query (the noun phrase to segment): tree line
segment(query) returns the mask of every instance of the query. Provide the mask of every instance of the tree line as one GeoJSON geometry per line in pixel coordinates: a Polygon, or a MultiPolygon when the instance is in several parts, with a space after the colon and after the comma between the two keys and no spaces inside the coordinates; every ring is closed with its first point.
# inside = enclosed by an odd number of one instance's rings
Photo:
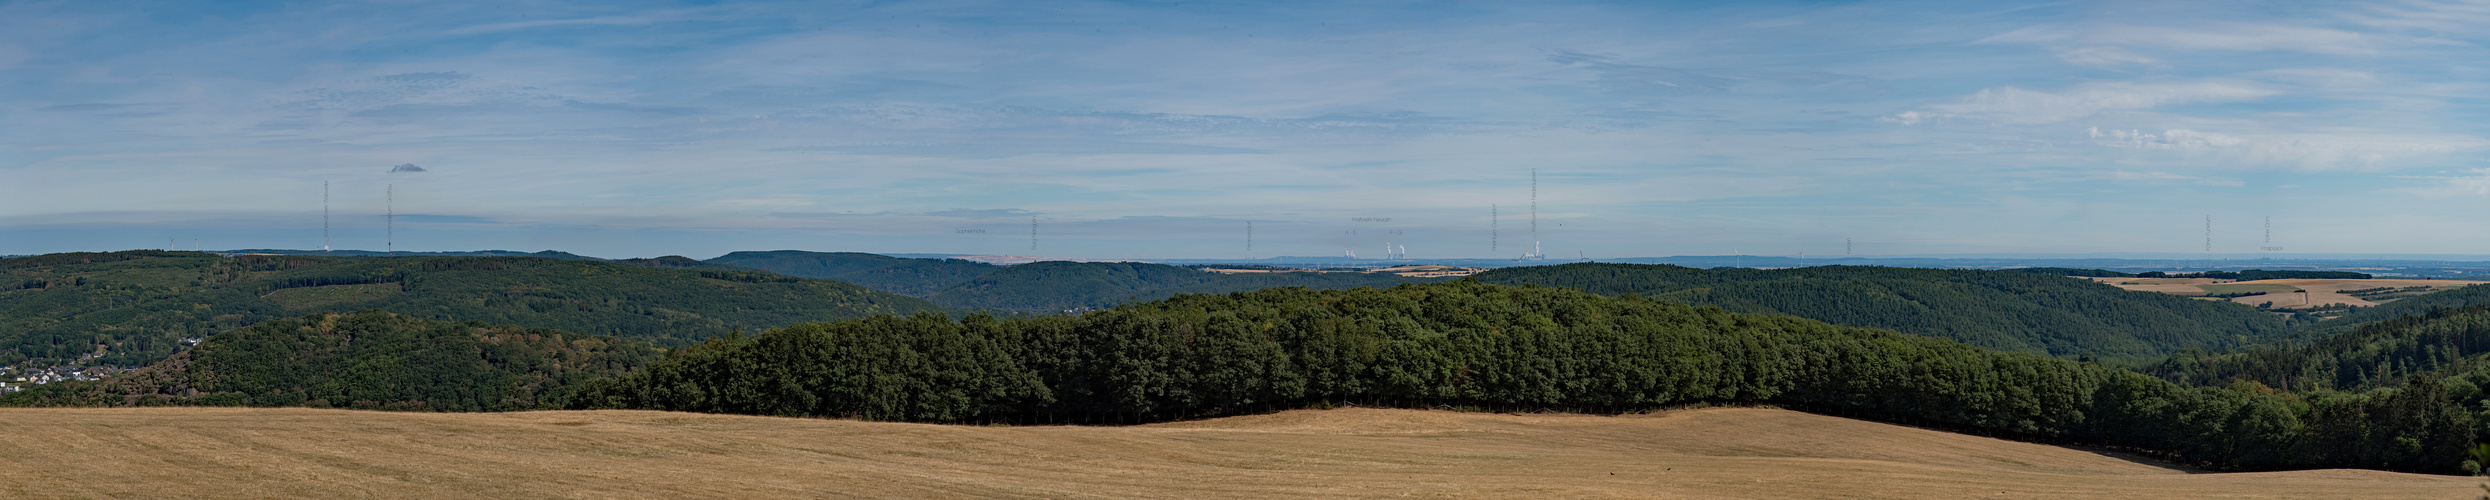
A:
{"type": "Polygon", "coordinates": [[[1579,263],[1499,269],[1476,275],[1479,281],[1501,284],[1570,287],[1605,295],[1629,294],[1690,304],[1718,306],[1733,312],[1791,315],[1844,325],[1876,328],[1953,339],[1984,348],[2082,358],[2149,360],[2185,349],[2226,349],[2280,336],[2294,325],[2293,321],[2240,304],[2197,300],[2161,294],[2137,293],[2090,281],[2027,272],[1838,266],[1766,270],[1736,268],[1698,269],[1667,265],[1579,263]]]}
{"type": "Polygon", "coordinates": [[[379,311],[282,318],[224,332],[157,364],[105,380],[51,383],[0,398],[0,406],[296,406],[425,411],[507,411],[558,408],[567,404],[575,388],[587,381],[639,370],[660,357],[661,349],[646,343],[543,329],[425,320],[379,311]]]}
{"type": "Polygon", "coordinates": [[[205,338],[218,332],[271,319],[310,313],[380,309],[438,320],[472,320],[631,338],[669,345],[686,345],[739,328],[754,329],[828,319],[947,310],[929,302],[834,281],[796,278],[758,272],[652,268],[606,262],[525,257],[451,257],[395,258],[244,255],[228,257],[196,252],[129,251],[0,259],[0,365],[64,362],[107,345],[106,355],[93,363],[142,367],[182,350],[182,338],[205,338]],[[393,282],[401,292],[350,302],[305,305],[269,295],[279,290],[320,291],[322,287],[367,285],[393,282]]]}
{"type": "Polygon", "coordinates": [[[2192,388],[2143,374],[2039,355],[1992,351],[1941,339],[1632,297],[1605,297],[1568,289],[1500,286],[1465,280],[1385,289],[1324,290],[1281,288],[1217,295],[1191,295],[1069,316],[999,319],[978,315],[956,320],[929,314],[801,324],[749,336],[733,335],[675,351],[646,370],[589,383],[570,401],[570,408],[625,408],[930,422],[1129,423],[1273,410],[1332,402],[1423,407],[1534,408],[1613,411],[1705,402],[1770,405],[2022,439],[2120,447],[2225,471],[2351,467],[2426,472],[2458,472],[2475,440],[2474,415],[2448,400],[2448,385],[2427,377],[2367,393],[2293,393],[2247,383],[2192,388]]]}

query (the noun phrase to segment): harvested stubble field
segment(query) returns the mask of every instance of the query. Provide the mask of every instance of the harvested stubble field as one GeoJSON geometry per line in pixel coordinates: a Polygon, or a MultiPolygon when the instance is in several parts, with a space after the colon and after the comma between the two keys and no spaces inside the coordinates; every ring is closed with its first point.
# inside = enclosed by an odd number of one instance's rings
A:
{"type": "Polygon", "coordinates": [[[2227,300],[2249,305],[2271,302],[2276,309],[2296,309],[2338,304],[2365,307],[2424,292],[2419,291],[2367,298],[2350,295],[2346,291],[2381,288],[2427,287],[2430,292],[2490,282],[2447,280],[2387,279],[2284,279],[2249,281],[2238,281],[2196,278],[2124,278],[2106,277],[2088,279],[2130,290],[2189,296],[2201,296],[2211,293],[2230,293],[2254,291],[2266,291],[2268,295],[2236,297],[2227,300]]]}
{"type": "Polygon", "coordinates": [[[178,408],[174,409],[25,409],[0,412],[0,497],[433,498],[591,498],[1046,497],[1059,498],[1204,497],[1735,498],[2469,498],[2482,492],[2477,479],[2344,470],[2233,474],[2193,474],[2154,463],[2077,450],[1770,409],[1706,409],[1624,416],[1492,414],[1370,409],[1316,410],[1131,427],[977,427],[625,411],[432,414],[331,410],[178,408]]]}

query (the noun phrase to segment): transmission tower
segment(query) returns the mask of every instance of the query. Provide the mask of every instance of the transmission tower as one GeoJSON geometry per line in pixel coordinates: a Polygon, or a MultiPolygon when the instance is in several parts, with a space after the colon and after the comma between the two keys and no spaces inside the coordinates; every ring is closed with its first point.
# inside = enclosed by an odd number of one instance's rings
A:
{"type": "Polygon", "coordinates": [[[330,228],[330,183],[324,180],[323,185],[323,252],[330,252],[332,240],[330,228]]]}
{"type": "Polygon", "coordinates": [[[385,251],[394,253],[394,183],[388,186],[386,194],[385,231],[385,251]]]}

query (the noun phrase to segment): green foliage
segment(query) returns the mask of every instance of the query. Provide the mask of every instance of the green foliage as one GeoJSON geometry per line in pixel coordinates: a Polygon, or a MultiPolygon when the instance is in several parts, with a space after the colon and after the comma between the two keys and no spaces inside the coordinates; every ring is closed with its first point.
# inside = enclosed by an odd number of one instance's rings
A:
{"type": "Polygon", "coordinates": [[[614,260],[611,262],[647,267],[686,269],[702,269],[732,271],[759,271],[756,269],[731,265],[706,262],[681,256],[670,255],[654,258],[638,258],[614,260]]]}
{"type": "Polygon", "coordinates": [[[1988,351],[1948,340],[1635,298],[1607,298],[1567,289],[1499,286],[1464,281],[1339,291],[1281,288],[1217,295],[1190,295],[1081,314],[1000,320],[978,316],[955,322],[928,315],[804,325],[718,340],[679,352],[649,369],[585,387],[572,408],[633,408],[920,421],[1141,422],[1349,401],[1386,405],[1514,407],[1614,410],[1703,402],[1760,403],[1987,434],[2124,447],[2222,469],[2255,470],[2321,467],[2360,467],[2435,472],[2456,471],[2474,437],[2471,414],[2446,403],[2452,391],[2432,378],[2369,394],[2294,395],[2252,385],[2189,388],[2133,372],[2030,354],[1988,351]]]}
{"type": "Polygon", "coordinates": [[[942,310],[929,302],[833,281],[795,278],[752,271],[650,268],[596,261],[506,257],[368,258],[246,255],[229,258],[194,252],[120,252],[109,254],[61,254],[0,260],[0,365],[31,362],[59,364],[107,346],[105,356],[89,364],[141,366],[178,352],[183,338],[204,338],[221,330],[304,313],[378,309],[424,318],[474,320],[639,339],[669,345],[685,345],[738,328],[757,329],[809,321],[942,310]]]}
{"type": "Polygon", "coordinates": [[[1187,293],[1222,293],[1283,286],[1335,289],[1439,281],[1444,278],[1414,278],[1366,273],[1308,272],[1220,274],[1195,268],[1131,262],[1081,262],[1053,261],[1004,266],[954,259],[912,259],[860,253],[824,253],[796,251],[735,252],[708,262],[751,267],[787,275],[847,281],[878,290],[926,298],[946,307],[1021,312],[1057,312],[1096,309],[1132,302],[1154,300],[1187,293]]]}
{"type": "Polygon", "coordinates": [[[0,398],[0,405],[21,406],[331,406],[374,409],[449,411],[507,411],[563,407],[580,383],[639,371],[660,357],[661,350],[649,344],[542,329],[430,321],[377,311],[277,319],[225,332],[155,365],[104,380],[46,384],[0,398]]]}
{"type": "Polygon", "coordinates": [[[2473,306],[2457,309],[2440,309],[2423,314],[2363,324],[2345,333],[2298,345],[2264,346],[2220,353],[2186,350],[2141,371],[2186,385],[2212,385],[2242,380],[2293,391],[2332,390],[2364,390],[2398,385],[2415,375],[2439,376],[2484,365],[2480,355],[2490,352],[2490,306],[2473,306]]]}
{"type": "Polygon", "coordinates": [[[2423,314],[2442,308],[2459,308],[2481,305],[2490,305],[2490,285],[2471,285],[2458,288],[2413,296],[2370,307],[2356,309],[2352,312],[2326,321],[2315,326],[2313,330],[2327,334],[2338,333],[2350,326],[2390,319],[2423,314]]]}
{"type": "Polygon", "coordinates": [[[389,282],[383,283],[334,285],[279,289],[262,296],[266,300],[290,309],[303,309],[335,304],[361,302],[379,299],[403,291],[402,283],[389,282]]]}
{"type": "Polygon", "coordinates": [[[1735,312],[1793,315],[1843,325],[1877,328],[1952,339],[1987,348],[2054,355],[2130,359],[2153,358],[2183,349],[2218,349],[2275,336],[2286,330],[2286,320],[2244,305],[2128,291],[2091,281],[2024,272],[1835,266],[1772,270],[1728,268],[1709,270],[1663,265],[1582,263],[1498,269],[1475,276],[1487,283],[1572,287],[1604,295],[1636,294],[1657,299],[1720,307],[1735,312]]]}
{"type": "Polygon", "coordinates": [[[1386,287],[1403,283],[1443,281],[1443,278],[1413,278],[1379,274],[1306,272],[1225,274],[1158,264],[1122,262],[1069,262],[1053,261],[1008,266],[987,275],[942,289],[928,298],[950,307],[1021,311],[1078,311],[1110,307],[1125,303],[1155,300],[1182,294],[1223,293],[1286,286],[1322,289],[1342,289],[1360,287],[1386,287]]]}
{"type": "Polygon", "coordinates": [[[2084,269],[2049,267],[2034,267],[2032,268],[2025,268],[2005,269],[2009,271],[2059,276],[2078,277],[2134,277],[2134,274],[2096,269],[2084,269]]]}
{"type": "Polygon", "coordinates": [[[911,259],[864,253],[827,253],[786,250],[782,251],[738,251],[711,260],[707,262],[754,268],[791,276],[845,281],[878,290],[918,297],[925,297],[952,285],[991,273],[1001,267],[980,262],[952,259],[911,259]]]}

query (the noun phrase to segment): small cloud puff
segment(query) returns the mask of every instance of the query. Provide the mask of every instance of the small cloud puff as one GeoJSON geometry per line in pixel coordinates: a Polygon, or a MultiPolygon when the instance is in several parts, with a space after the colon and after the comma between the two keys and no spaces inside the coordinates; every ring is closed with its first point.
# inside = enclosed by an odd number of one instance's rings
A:
{"type": "Polygon", "coordinates": [[[399,173],[403,172],[410,173],[426,172],[427,170],[411,163],[407,163],[394,166],[387,172],[394,173],[399,173]]]}

